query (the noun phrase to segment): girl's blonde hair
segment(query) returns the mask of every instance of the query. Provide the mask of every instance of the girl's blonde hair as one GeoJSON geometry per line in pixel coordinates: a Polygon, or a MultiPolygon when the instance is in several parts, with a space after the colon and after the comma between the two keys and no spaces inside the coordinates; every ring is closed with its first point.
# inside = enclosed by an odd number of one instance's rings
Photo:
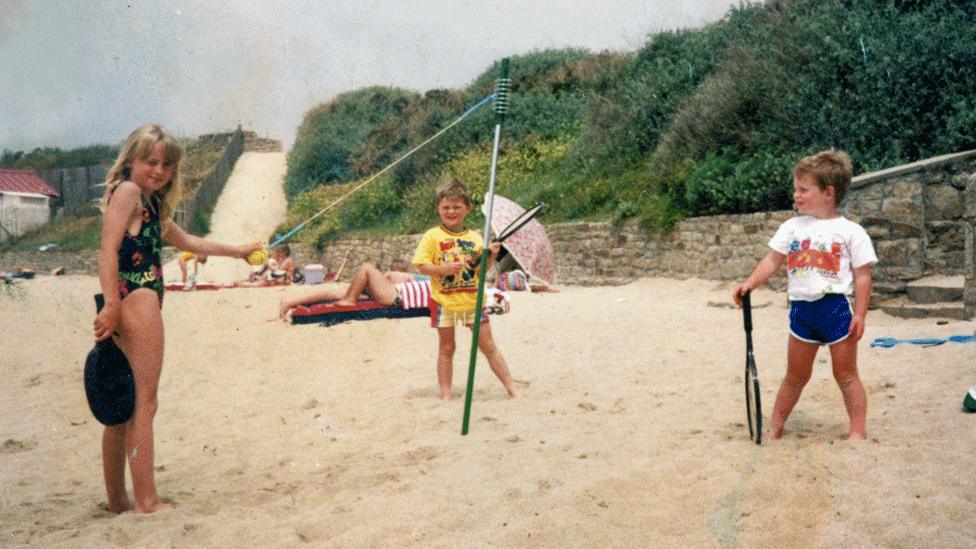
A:
{"type": "Polygon", "coordinates": [[[171,220],[183,194],[180,167],[184,152],[180,143],[161,126],[156,124],[147,124],[136,129],[128,137],[113,165],[108,172],[105,181],[106,191],[102,203],[107,204],[108,197],[118,184],[131,178],[131,167],[136,159],[144,160],[150,156],[156,145],[161,144],[164,148],[166,161],[173,165],[173,175],[170,181],[159,190],[154,192],[159,201],[160,207],[159,217],[161,221],[171,220]]]}

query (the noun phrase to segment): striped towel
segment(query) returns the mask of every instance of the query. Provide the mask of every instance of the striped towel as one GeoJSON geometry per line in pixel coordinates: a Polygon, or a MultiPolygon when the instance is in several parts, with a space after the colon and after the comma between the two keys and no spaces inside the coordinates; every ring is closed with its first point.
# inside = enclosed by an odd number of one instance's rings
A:
{"type": "Polygon", "coordinates": [[[403,302],[403,309],[428,308],[428,303],[431,292],[430,282],[429,281],[414,281],[398,283],[396,287],[403,302]]]}

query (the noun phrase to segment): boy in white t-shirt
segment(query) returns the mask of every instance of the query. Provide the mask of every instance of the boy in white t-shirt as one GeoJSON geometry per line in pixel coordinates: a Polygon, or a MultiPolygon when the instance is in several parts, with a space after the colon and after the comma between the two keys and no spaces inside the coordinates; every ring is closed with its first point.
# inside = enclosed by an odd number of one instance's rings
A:
{"type": "Polygon", "coordinates": [[[862,337],[872,284],[871,268],[878,261],[869,236],[860,225],[840,216],[837,207],[844,198],[852,177],[852,164],[845,153],[831,149],[800,160],[794,168],[794,201],[799,215],[784,222],[769,242],[771,250],[745,281],[733,290],[733,301],[741,306],[741,296],[762,285],[786,262],[788,271],[788,295],[790,302],[790,335],[788,345],[788,370],[777,394],[770,423],[769,438],[780,439],[786,421],[811,375],[813,362],[820,345],[829,345],[834,377],[840,387],[850,420],[848,439],[866,439],[866,394],[858,373],[856,361],[858,340],[862,337]],[[856,304],[852,310],[848,299],[853,292],[856,304]]]}

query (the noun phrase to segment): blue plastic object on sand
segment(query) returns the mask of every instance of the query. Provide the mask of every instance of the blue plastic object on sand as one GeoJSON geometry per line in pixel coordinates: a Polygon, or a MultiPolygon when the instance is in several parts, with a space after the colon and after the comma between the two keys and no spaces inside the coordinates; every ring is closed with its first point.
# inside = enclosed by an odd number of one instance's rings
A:
{"type": "Polygon", "coordinates": [[[890,348],[902,343],[913,344],[923,346],[932,346],[941,345],[948,342],[959,343],[971,343],[976,342],[976,336],[972,335],[956,335],[945,338],[925,338],[907,339],[885,338],[877,338],[872,341],[870,345],[872,347],[890,348]]]}

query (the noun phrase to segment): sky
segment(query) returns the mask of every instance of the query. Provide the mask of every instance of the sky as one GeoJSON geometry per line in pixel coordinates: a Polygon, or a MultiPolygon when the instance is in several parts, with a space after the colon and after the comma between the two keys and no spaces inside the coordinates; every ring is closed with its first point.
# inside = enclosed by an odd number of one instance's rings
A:
{"type": "Polygon", "coordinates": [[[721,19],[735,2],[731,0],[481,0],[226,0],[214,1],[66,0],[0,0],[0,149],[32,151],[36,147],[74,148],[94,144],[116,144],[142,123],[161,123],[179,138],[243,128],[291,145],[305,112],[343,92],[370,85],[390,85],[417,91],[465,87],[501,57],[550,48],[578,47],[593,51],[636,51],[654,32],[697,27],[721,19]]]}

